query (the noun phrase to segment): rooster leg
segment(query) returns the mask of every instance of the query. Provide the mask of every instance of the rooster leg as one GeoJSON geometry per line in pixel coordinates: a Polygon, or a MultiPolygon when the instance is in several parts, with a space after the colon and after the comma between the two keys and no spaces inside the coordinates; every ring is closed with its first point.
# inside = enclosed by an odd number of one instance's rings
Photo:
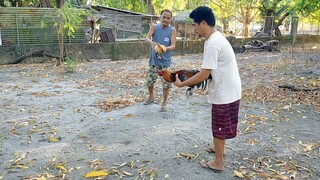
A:
{"type": "Polygon", "coordinates": [[[192,94],[192,89],[194,88],[189,87],[186,91],[186,95],[188,99],[190,96],[192,96],[193,92],[192,94]]]}
{"type": "Polygon", "coordinates": [[[204,91],[206,89],[208,81],[207,83],[207,78],[205,81],[204,79],[204,83],[202,87],[202,91],[204,91]]]}

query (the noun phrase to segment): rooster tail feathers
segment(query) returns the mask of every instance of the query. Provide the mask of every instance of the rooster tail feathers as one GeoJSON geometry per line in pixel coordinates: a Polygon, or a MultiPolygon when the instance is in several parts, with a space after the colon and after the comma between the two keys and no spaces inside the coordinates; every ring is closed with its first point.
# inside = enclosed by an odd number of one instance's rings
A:
{"type": "Polygon", "coordinates": [[[207,79],[203,81],[199,83],[198,82],[195,86],[199,89],[200,87],[203,92],[207,87],[208,85],[208,79],[207,79]]]}

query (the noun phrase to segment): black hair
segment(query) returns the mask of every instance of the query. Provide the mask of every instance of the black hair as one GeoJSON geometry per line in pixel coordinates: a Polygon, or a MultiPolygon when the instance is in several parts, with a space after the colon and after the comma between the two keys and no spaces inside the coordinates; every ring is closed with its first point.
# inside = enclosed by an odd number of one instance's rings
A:
{"type": "Polygon", "coordinates": [[[210,26],[214,27],[216,23],[214,14],[211,8],[205,6],[201,6],[199,7],[198,7],[191,12],[189,16],[194,22],[199,24],[204,20],[210,26]]]}
{"type": "Polygon", "coordinates": [[[172,12],[170,10],[166,9],[165,9],[161,11],[160,16],[162,16],[163,12],[169,12],[171,15],[172,18],[172,12]]]}

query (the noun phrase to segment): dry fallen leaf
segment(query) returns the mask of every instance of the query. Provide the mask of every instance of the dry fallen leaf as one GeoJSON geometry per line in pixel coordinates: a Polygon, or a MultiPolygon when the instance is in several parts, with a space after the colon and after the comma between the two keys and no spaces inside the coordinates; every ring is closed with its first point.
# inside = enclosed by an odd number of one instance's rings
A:
{"type": "Polygon", "coordinates": [[[62,139],[54,137],[49,137],[49,142],[57,142],[62,139]]]}
{"type": "Polygon", "coordinates": [[[249,134],[253,132],[253,127],[252,126],[248,126],[245,130],[245,134],[249,134]]]}
{"type": "Polygon", "coordinates": [[[28,166],[22,165],[17,164],[15,167],[21,169],[28,169],[28,166]]]}
{"type": "Polygon", "coordinates": [[[315,144],[303,144],[301,140],[300,139],[299,144],[305,147],[304,151],[307,152],[311,151],[313,147],[315,144]]]}
{"type": "Polygon", "coordinates": [[[234,170],[234,172],[233,176],[235,176],[241,178],[245,178],[245,176],[243,174],[236,170],[234,170]]]}
{"type": "Polygon", "coordinates": [[[136,115],[130,113],[125,115],[124,114],[123,118],[131,118],[135,116],[136,115]]]}
{"type": "Polygon", "coordinates": [[[195,159],[200,155],[198,154],[193,154],[187,153],[181,152],[183,153],[176,153],[178,154],[174,157],[177,158],[184,157],[188,159],[195,159]]]}
{"type": "Polygon", "coordinates": [[[91,168],[96,168],[94,167],[99,166],[105,164],[105,162],[104,161],[99,159],[96,159],[88,163],[89,164],[91,168]]]}
{"type": "Polygon", "coordinates": [[[108,176],[110,174],[108,172],[104,171],[92,171],[87,173],[83,176],[86,178],[92,178],[104,176],[108,176]]]}
{"type": "Polygon", "coordinates": [[[62,171],[63,173],[67,173],[67,170],[64,166],[60,165],[57,165],[53,166],[53,167],[58,169],[62,171]]]}
{"type": "Polygon", "coordinates": [[[156,174],[155,170],[151,169],[150,169],[146,171],[146,174],[150,175],[150,180],[154,180],[156,176],[156,174]]]}

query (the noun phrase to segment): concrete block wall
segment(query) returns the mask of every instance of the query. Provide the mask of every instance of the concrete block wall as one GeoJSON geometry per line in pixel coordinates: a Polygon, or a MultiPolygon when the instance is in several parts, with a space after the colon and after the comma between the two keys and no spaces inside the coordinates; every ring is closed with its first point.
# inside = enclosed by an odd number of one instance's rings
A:
{"type": "MultiPolygon", "coordinates": [[[[116,60],[133,59],[144,58],[149,57],[149,53],[150,47],[145,41],[133,41],[131,42],[124,42],[106,43],[90,44],[86,43],[74,44],[65,44],[65,49],[68,56],[72,56],[83,59],[107,59],[116,60]]],[[[15,59],[29,52],[36,51],[40,51],[44,50],[45,52],[55,56],[59,55],[59,44],[48,44],[46,45],[22,45],[0,46],[0,64],[9,64],[15,59]]],[[[189,41],[177,41],[175,51],[173,51],[173,55],[195,54],[203,52],[203,48],[204,40],[191,40],[189,41]]],[[[239,45],[244,44],[249,41],[257,39],[263,41],[269,41],[267,40],[275,39],[280,41],[281,46],[289,46],[293,43],[290,36],[282,36],[284,37],[250,38],[244,38],[226,37],[232,45],[239,45]]],[[[303,35],[297,37],[296,46],[303,46],[308,43],[320,44],[320,36],[312,35],[303,35]]]]}

